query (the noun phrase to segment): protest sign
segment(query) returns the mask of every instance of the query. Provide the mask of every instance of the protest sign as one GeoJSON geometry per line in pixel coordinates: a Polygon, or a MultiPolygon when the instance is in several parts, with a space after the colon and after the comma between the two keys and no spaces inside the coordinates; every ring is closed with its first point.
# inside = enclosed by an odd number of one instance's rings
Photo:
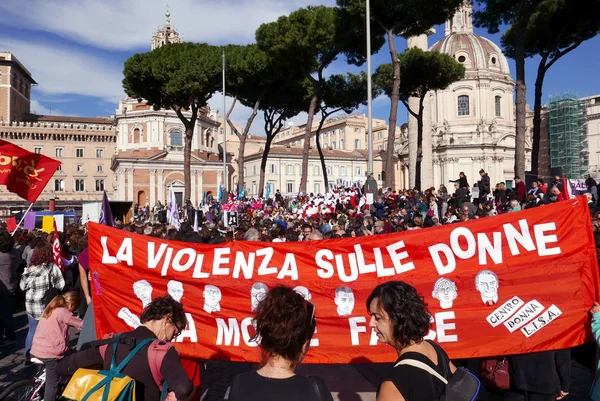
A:
{"type": "Polygon", "coordinates": [[[397,357],[393,349],[378,343],[368,324],[369,318],[365,302],[374,286],[388,280],[402,280],[415,286],[429,306],[432,318],[431,331],[427,337],[440,343],[453,359],[524,353],[575,346],[590,339],[588,311],[598,296],[599,282],[596,254],[587,202],[584,197],[551,205],[458,224],[386,235],[293,243],[233,242],[213,246],[161,240],[90,223],[90,260],[98,336],[137,327],[142,310],[154,298],[167,293],[182,301],[188,317],[188,327],[176,341],[179,351],[187,357],[253,361],[261,360],[257,345],[253,340],[253,311],[269,289],[279,285],[290,286],[316,305],[317,327],[306,362],[319,363],[380,362],[393,360],[397,357]]]}

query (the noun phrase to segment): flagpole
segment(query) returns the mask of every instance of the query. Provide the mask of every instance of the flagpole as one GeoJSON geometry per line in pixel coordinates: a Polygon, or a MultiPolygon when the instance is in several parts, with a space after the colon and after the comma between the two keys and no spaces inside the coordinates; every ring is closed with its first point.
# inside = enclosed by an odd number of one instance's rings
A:
{"type": "Polygon", "coordinates": [[[11,234],[11,236],[13,236],[20,226],[24,220],[25,217],[32,207],[35,202],[34,203],[30,203],[30,204],[24,215],[23,215],[15,229],[11,234]]]}
{"type": "Polygon", "coordinates": [[[228,170],[227,167],[227,147],[226,143],[227,139],[226,135],[227,131],[226,110],[226,89],[225,70],[226,66],[225,59],[225,50],[223,47],[222,58],[222,70],[223,74],[222,78],[223,92],[223,145],[223,164],[224,174],[223,179],[225,184],[224,187],[227,193],[229,192],[228,170]]]}

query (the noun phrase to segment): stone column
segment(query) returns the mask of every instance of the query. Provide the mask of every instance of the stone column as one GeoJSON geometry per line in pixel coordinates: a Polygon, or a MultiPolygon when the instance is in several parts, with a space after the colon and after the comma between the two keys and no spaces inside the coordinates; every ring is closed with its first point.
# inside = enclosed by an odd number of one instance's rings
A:
{"type": "Polygon", "coordinates": [[[125,173],[125,169],[120,167],[117,171],[118,177],[118,199],[121,200],[126,200],[126,195],[125,188],[126,190],[125,173]]]}
{"type": "Polygon", "coordinates": [[[195,208],[196,202],[197,190],[196,186],[197,180],[198,171],[196,170],[192,170],[191,173],[191,195],[189,198],[194,206],[195,208]]]}
{"type": "Polygon", "coordinates": [[[150,207],[153,208],[156,203],[156,170],[154,169],[150,169],[149,171],[150,175],[149,180],[150,203],[150,207]]]}
{"type": "Polygon", "coordinates": [[[163,172],[162,168],[157,170],[158,174],[158,181],[157,185],[158,195],[158,199],[163,205],[165,201],[165,187],[163,177],[163,172]]]}
{"type": "Polygon", "coordinates": [[[198,183],[197,188],[198,197],[199,201],[198,203],[201,203],[203,199],[204,194],[203,185],[203,170],[199,170],[201,171],[198,171],[197,180],[198,183]]]}
{"type": "MultiPolygon", "coordinates": [[[[408,165],[409,187],[414,189],[415,185],[416,179],[417,152],[417,144],[418,126],[417,119],[408,112],[408,165]]],[[[408,103],[411,110],[418,111],[419,103],[418,98],[409,98],[408,103]]]]}
{"type": "Polygon", "coordinates": [[[421,168],[421,189],[428,188],[434,186],[433,163],[433,145],[431,127],[431,94],[427,94],[424,100],[423,123],[422,159],[421,168]]]}
{"type": "Polygon", "coordinates": [[[134,181],[133,183],[134,177],[134,170],[133,168],[129,168],[128,170],[127,168],[127,196],[128,200],[135,202],[137,201],[134,198],[134,181]]]}
{"type": "Polygon", "coordinates": [[[217,194],[216,194],[218,197],[218,193],[220,186],[221,188],[222,182],[222,171],[220,170],[218,171],[217,172],[217,184],[216,186],[217,190],[217,194]]]}

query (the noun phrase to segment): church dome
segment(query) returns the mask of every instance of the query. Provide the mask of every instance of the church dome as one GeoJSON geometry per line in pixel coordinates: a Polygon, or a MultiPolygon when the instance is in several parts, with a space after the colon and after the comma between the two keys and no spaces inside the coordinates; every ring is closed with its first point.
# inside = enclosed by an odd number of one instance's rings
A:
{"type": "Polygon", "coordinates": [[[472,70],[485,70],[510,75],[509,63],[498,46],[490,40],[470,32],[458,32],[449,34],[433,45],[429,50],[436,51],[452,56],[459,62],[464,65],[467,71],[472,70]]]}

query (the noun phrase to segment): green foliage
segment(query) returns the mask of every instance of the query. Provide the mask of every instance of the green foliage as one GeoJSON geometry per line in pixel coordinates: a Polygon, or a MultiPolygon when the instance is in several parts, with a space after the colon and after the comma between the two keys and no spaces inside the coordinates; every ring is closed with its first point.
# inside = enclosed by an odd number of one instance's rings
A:
{"type": "MultiPolygon", "coordinates": [[[[525,31],[525,43],[526,57],[547,54],[551,59],[560,54],[561,50],[596,36],[600,30],[600,0],[588,0],[584,3],[578,1],[564,0],[543,0],[534,10],[525,31]]],[[[515,59],[515,44],[514,27],[509,27],[502,37],[502,44],[505,54],[511,58],[515,59]]]]}
{"type": "Polygon", "coordinates": [[[221,76],[221,49],[206,44],[184,43],[176,43],[158,48],[149,53],[137,54],[133,56],[125,62],[123,86],[128,96],[145,100],[156,109],[177,107],[186,108],[192,106],[203,107],[214,93],[218,90],[221,76]]]}
{"type": "MultiPolygon", "coordinates": [[[[425,2],[422,0],[371,0],[370,2],[372,25],[372,34],[382,34],[386,31],[391,31],[396,35],[407,37],[419,35],[425,33],[433,26],[445,22],[462,4],[464,0],[428,0],[425,2]]],[[[361,16],[363,22],[365,17],[365,0],[337,0],[337,5],[342,9],[346,10],[352,14],[361,16]]]]}
{"type": "Polygon", "coordinates": [[[330,76],[325,83],[322,90],[321,95],[323,102],[322,109],[326,108],[333,109],[340,109],[347,113],[350,113],[362,105],[367,105],[367,77],[366,73],[362,72],[358,75],[350,73],[345,75],[341,74],[330,76]]]}
{"type": "Polygon", "coordinates": [[[245,106],[252,108],[256,101],[277,76],[274,63],[270,60],[265,52],[259,49],[256,44],[246,45],[247,46],[231,45],[225,46],[226,68],[226,87],[227,95],[232,97],[236,96],[238,100],[245,106]]]}
{"type": "Polygon", "coordinates": [[[477,0],[478,4],[486,6],[474,13],[474,24],[478,27],[486,28],[489,33],[498,33],[502,24],[511,25],[519,18],[523,19],[523,16],[529,15],[532,11],[538,5],[541,0],[477,0]]]}
{"type": "MultiPolygon", "coordinates": [[[[465,71],[464,66],[448,55],[432,51],[426,51],[416,48],[412,48],[399,55],[399,59],[402,79],[400,86],[400,99],[406,101],[411,97],[415,97],[419,98],[424,97],[427,92],[434,90],[441,90],[464,77],[465,71]]],[[[383,64],[378,67],[374,76],[373,80],[378,91],[383,93],[387,96],[391,96],[393,81],[393,68],[391,63],[389,64],[383,64]]]]}

